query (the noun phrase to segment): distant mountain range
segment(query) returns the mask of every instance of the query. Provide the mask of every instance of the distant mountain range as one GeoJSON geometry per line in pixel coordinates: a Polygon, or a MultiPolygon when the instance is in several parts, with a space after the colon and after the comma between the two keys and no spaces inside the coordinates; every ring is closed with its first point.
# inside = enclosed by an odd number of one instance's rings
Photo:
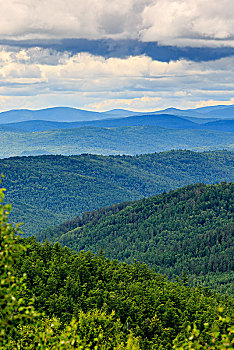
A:
{"type": "Polygon", "coordinates": [[[234,144],[234,120],[233,116],[234,106],[212,106],[189,110],[181,110],[174,108],[169,108],[163,111],[157,111],[145,114],[122,109],[115,109],[101,113],[66,107],[58,107],[32,111],[28,110],[14,110],[0,113],[0,157],[5,157],[26,155],[59,154],[67,155],[87,153],[108,155],[109,154],[138,154],[162,151],[173,149],[187,149],[199,151],[221,149],[233,150],[234,144]]]}
{"type": "Polygon", "coordinates": [[[209,115],[213,117],[217,116],[219,118],[233,118],[234,116],[234,105],[228,105],[230,106],[224,105],[220,105],[218,106],[214,106],[198,108],[194,110],[189,110],[191,111],[195,111],[204,115],[209,116],[209,115]]]}
{"type": "Polygon", "coordinates": [[[116,127],[143,126],[143,125],[148,126],[152,125],[170,129],[189,129],[214,130],[228,132],[234,132],[234,119],[228,119],[218,120],[202,123],[197,123],[197,118],[190,118],[190,120],[173,115],[165,114],[151,114],[147,115],[138,115],[127,117],[88,121],[74,122],[62,122],[38,120],[33,120],[22,122],[12,123],[0,125],[0,131],[29,132],[33,132],[50,130],[61,129],[70,129],[87,126],[103,128],[112,127],[116,127]]]}
{"type": "Polygon", "coordinates": [[[115,109],[110,111],[104,112],[97,112],[80,109],[67,107],[55,107],[51,108],[37,110],[32,110],[24,109],[12,110],[0,113],[0,124],[13,123],[32,120],[41,120],[61,122],[67,122],[88,121],[92,120],[118,117],[122,117],[132,115],[141,114],[143,113],[134,112],[126,110],[119,109],[115,109]]]}
{"type": "Polygon", "coordinates": [[[0,124],[14,123],[31,120],[43,120],[61,122],[69,122],[88,121],[100,119],[115,118],[126,117],[136,115],[168,114],[182,117],[206,119],[230,119],[228,118],[234,119],[234,104],[229,106],[214,106],[198,108],[196,109],[182,110],[174,108],[168,108],[166,109],[148,113],[142,112],[137,112],[121,109],[115,109],[104,112],[97,112],[67,107],[57,107],[38,110],[28,110],[26,109],[12,110],[0,113],[0,124]]]}

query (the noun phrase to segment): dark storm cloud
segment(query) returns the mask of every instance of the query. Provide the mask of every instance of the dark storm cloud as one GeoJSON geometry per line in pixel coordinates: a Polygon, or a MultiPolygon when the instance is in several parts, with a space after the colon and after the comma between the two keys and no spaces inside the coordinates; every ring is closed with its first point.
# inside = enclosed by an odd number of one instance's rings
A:
{"type": "Polygon", "coordinates": [[[136,40],[120,40],[106,39],[98,40],[76,39],[63,39],[59,40],[23,40],[19,41],[9,40],[0,40],[0,45],[23,48],[40,47],[46,49],[52,49],[61,52],[66,51],[72,54],[83,52],[87,52],[93,55],[100,56],[107,58],[113,57],[122,58],[126,58],[130,56],[146,55],[150,57],[154,60],[165,62],[172,60],[186,59],[198,62],[203,61],[215,60],[234,55],[234,47],[210,48],[212,47],[198,47],[194,48],[188,47],[162,46],[154,42],[143,42],[136,40]]]}

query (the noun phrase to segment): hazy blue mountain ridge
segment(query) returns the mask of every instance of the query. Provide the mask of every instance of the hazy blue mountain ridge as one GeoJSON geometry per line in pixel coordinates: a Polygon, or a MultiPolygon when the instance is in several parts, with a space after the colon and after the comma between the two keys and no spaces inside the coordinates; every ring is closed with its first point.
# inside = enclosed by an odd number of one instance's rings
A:
{"type": "Polygon", "coordinates": [[[197,118],[189,118],[190,120],[178,116],[166,114],[147,114],[145,115],[133,116],[120,118],[97,120],[90,121],[70,122],[42,121],[44,120],[33,120],[15,123],[4,124],[0,125],[0,131],[30,132],[42,131],[60,129],[68,129],[87,126],[103,128],[104,127],[115,127],[153,125],[170,129],[189,129],[210,130],[214,130],[228,132],[234,132],[234,119],[227,119],[205,122],[209,119],[204,119],[202,124],[200,121],[201,117],[197,124],[197,118]]]}
{"type": "Polygon", "coordinates": [[[52,107],[54,108],[49,108],[38,110],[28,110],[26,109],[12,110],[0,113],[0,124],[10,123],[22,121],[33,120],[37,120],[60,121],[69,121],[67,122],[86,120],[101,119],[102,116],[101,113],[67,107],[52,107]]]}
{"type": "Polygon", "coordinates": [[[42,120],[66,122],[83,121],[120,117],[124,117],[136,115],[165,114],[169,114],[184,117],[211,118],[234,118],[234,106],[232,105],[230,106],[215,106],[200,108],[196,109],[184,110],[173,108],[168,108],[164,110],[155,111],[150,113],[129,111],[122,109],[114,109],[109,111],[103,112],[97,112],[74,108],[68,107],[55,107],[38,110],[31,110],[23,109],[6,111],[0,113],[0,124],[11,123],[30,120],[42,120]]]}

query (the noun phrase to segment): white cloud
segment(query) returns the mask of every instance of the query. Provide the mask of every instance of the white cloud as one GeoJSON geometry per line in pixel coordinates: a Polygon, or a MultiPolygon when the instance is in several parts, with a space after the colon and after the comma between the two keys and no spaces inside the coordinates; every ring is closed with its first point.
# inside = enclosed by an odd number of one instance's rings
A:
{"type": "Polygon", "coordinates": [[[101,110],[116,107],[145,110],[150,110],[171,105],[185,107],[192,107],[201,101],[211,100],[218,101],[228,101],[234,96],[234,57],[223,58],[212,62],[196,62],[184,60],[165,62],[160,62],[145,56],[129,57],[125,59],[115,58],[106,59],[85,53],[80,53],[72,56],[68,54],[40,48],[28,49],[19,49],[3,48],[0,52],[0,109],[4,110],[12,108],[40,108],[52,105],[72,105],[77,107],[96,108],[101,110]]]}
{"type": "Polygon", "coordinates": [[[156,0],[144,8],[143,17],[143,24],[145,27],[142,31],[142,40],[147,41],[158,41],[164,44],[198,46],[218,46],[229,45],[234,46],[234,0],[156,0]]]}
{"type": "Polygon", "coordinates": [[[129,38],[140,39],[144,41],[158,41],[162,44],[185,46],[234,46],[234,0],[117,0],[49,0],[34,1],[30,0],[0,0],[1,15],[0,28],[0,39],[18,39],[85,38],[89,39],[112,38],[129,38]]]}
{"type": "Polygon", "coordinates": [[[116,108],[120,108],[133,110],[138,111],[142,110],[147,111],[151,111],[155,110],[155,106],[157,106],[159,102],[162,98],[160,97],[143,96],[141,97],[137,97],[126,99],[123,98],[119,99],[108,99],[95,103],[91,103],[84,106],[86,108],[92,110],[104,111],[116,108]]]}
{"type": "Polygon", "coordinates": [[[107,36],[113,37],[117,36],[120,37],[134,34],[138,31],[141,24],[141,14],[145,6],[150,1],[144,0],[121,0],[117,1],[113,0],[50,0],[51,1],[43,0],[38,1],[24,0],[19,1],[17,0],[0,0],[0,6],[3,15],[0,25],[1,38],[63,38],[67,37],[72,38],[90,38],[94,39],[107,36]]]}

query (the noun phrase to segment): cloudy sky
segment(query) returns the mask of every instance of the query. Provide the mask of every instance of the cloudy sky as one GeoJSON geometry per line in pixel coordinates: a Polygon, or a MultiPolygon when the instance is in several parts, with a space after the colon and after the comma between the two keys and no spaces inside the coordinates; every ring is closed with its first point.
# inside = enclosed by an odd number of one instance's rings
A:
{"type": "Polygon", "coordinates": [[[234,104],[234,0],[72,0],[0,0],[0,111],[22,108],[37,109],[55,106],[70,106],[100,111],[115,108],[124,108],[134,110],[154,110],[173,106],[180,108],[192,108],[209,105],[224,104],[234,104]]]}

